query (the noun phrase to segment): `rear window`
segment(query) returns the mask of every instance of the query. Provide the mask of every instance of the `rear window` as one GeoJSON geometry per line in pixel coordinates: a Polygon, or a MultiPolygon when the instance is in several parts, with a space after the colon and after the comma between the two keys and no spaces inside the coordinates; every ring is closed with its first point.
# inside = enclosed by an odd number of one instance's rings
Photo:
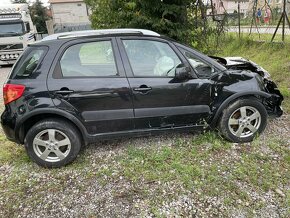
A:
{"type": "Polygon", "coordinates": [[[10,78],[14,79],[21,78],[30,78],[30,76],[34,73],[38,66],[40,62],[46,53],[47,51],[47,47],[28,47],[23,53],[20,57],[15,65],[12,70],[12,72],[10,78]]]}

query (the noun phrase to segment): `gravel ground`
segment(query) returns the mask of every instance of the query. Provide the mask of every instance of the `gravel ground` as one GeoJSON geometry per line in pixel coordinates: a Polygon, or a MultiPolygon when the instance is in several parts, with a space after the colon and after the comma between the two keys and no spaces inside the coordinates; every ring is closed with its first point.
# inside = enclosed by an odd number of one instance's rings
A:
{"type": "MultiPolygon", "coordinates": [[[[231,204],[225,204],[226,198],[233,193],[222,191],[218,194],[211,196],[200,191],[200,189],[186,188],[181,184],[175,181],[143,180],[134,181],[126,178],[126,172],[122,172],[124,163],[118,159],[128,153],[128,145],[141,150],[152,146],[157,153],[164,148],[174,148],[178,143],[185,144],[196,137],[188,134],[174,134],[168,135],[131,139],[126,139],[102,142],[97,145],[90,145],[82,153],[76,162],[64,168],[49,170],[41,168],[26,159],[24,149],[15,145],[17,149],[15,159],[20,158],[19,165],[9,161],[0,167],[0,217],[140,217],[155,217],[159,215],[166,217],[277,217],[289,217],[289,181],[283,185],[279,183],[272,189],[265,191],[255,187],[245,180],[235,180],[233,185],[248,196],[244,199],[238,196],[231,204]],[[288,201],[285,200],[288,191],[288,201]],[[20,191],[17,187],[24,187],[20,191]],[[115,171],[111,172],[112,167],[115,171]]],[[[259,146],[233,144],[222,154],[218,153],[210,162],[220,161],[229,167],[242,160],[240,155],[254,153],[262,156],[268,156],[273,159],[271,163],[276,164],[283,158],[267,146],[262,145],[276,137],[281,137],[281,146],[289,151],[290,139],[290,117],[284,114],[281,118],[271,121],[265,132],[258,140],[259,146]]],[[[10,68],[0,68],[0,83],[2,84],[5,80],[10,68]]],[[[201,147],[201,152],[211,149],[214,144],[209,143],[201,147]]],[[[280,171],[276,172],[286,176],[288,170],[287,165],[280,171]]],[[[223,172],[223,178],[227,178],[232,172],[223,172]]],[[[199,161],[200,165],[204,165],[203,159],[199,161]]],[[[211,188],[218,189],[218,185],[211,188]]],[[[2,91],[0,95],[2,102],[2,91]]]]}
{"type": "MultiPolygon", "coordinates": [[[[6,67],[2,67],[2,69],[0,65],[0,108],[1,114],[4,106],[3,105],[3,93],[2,89],[3,85],[4,84],[11,69],[12,68],[8,66],[6,67]]],[[[0,128],[0,134],[3,134],[3,131],[1,127],[0,128]]]]}
{"type": "MultiPolygon", "coordinates": [[[[9,67],[5,67],[1,68],[0,66],[0,84],[2,89],[2,87],[7,78],[9,71],[10,73],[11,68],[9,67]]],[[[2,103],[3,94],[2,90],[1,88],[0,95],[1,99],[0,102],[1,100],[1,105],[2,103]]]]}

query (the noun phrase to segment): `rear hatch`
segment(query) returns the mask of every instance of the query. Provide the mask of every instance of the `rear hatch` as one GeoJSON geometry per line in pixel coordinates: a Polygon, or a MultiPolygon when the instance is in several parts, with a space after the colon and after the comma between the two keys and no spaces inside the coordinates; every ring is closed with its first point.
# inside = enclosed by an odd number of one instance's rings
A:
{"type": "MultiPolygon", "coordinates": [[[[43,46],[29,46],[22,54],[19,58],[16,63],[13,67],[10,73],[6,82],[3,87],[3,96],[5,105],[15,101],[23,96],[25,92],[29,91],[30,93],[32,86],[30,84],[37,81],[34,80],[40,75],[40,71],[37,70],[48,49],[47,47],[43,46]]],[[[46,88],[43,85],[42,88],[46,88]]]]}

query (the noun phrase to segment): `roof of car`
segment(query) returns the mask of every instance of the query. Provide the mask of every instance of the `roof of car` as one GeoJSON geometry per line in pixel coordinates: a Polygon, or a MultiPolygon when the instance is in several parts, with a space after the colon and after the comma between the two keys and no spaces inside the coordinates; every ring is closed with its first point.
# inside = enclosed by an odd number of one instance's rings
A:
{"type": "Polygon", "coordinates": [[[41,40],[42,41],[54,40],[59,39],[76,38],[81,37],[92,36],[109,35],[113,35],[132,34],[140,35],[153,36],[159,36],[161,35],[157,33],[149,30],[141,29],[100,29],[98,30],[90,30],[80,31],[68,32],[53,34],[46,37],[41,40]]]}

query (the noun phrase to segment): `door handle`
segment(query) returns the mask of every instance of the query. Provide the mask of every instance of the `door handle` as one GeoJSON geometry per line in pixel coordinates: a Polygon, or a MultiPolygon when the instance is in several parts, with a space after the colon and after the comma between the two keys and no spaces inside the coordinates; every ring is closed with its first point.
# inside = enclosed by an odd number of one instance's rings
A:
{"type": "Polygon", "coordinates": [[[66,95],[70,94],[74,92],[73,90],[70,90],[66,88],[63,88],[55,92],[55,94],[66,95]]]}
{"type": "Polygon", "coordinates": [[[70,94],[74,92],[73,90],[61,90],[59,91],[54,92],[57,94],[65,95],[70,94]]]}
{"type": "Polygon", "coordinates": [[[147,92],[153,89],[151,88],[153,87],[142,86],[144,85],[140,86],[139,88],[134,88],[134,91],[140,92],[145,93],[143,92],[147,92]]]}

